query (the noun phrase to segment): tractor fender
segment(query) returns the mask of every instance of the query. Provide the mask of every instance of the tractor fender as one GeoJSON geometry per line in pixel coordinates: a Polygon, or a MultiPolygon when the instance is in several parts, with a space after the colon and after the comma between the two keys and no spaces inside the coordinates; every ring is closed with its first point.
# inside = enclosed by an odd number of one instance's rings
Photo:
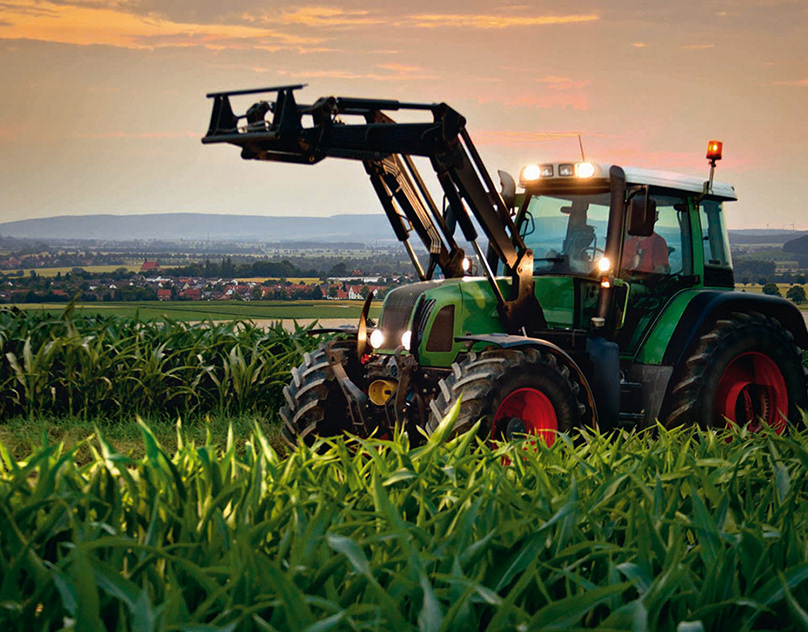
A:
{"type": "Polygon", "coordinates": [[[476,335],[467,335],[455,337],[455,342],[480,343],[493,345],[504,349],[532,347],[553,355],[561,364],[567,367],[576,377],[583,390],[584,399],[586,404],[592,412],[592,426],[598,429],[598,409],[591,385],[578,363],[565,351],[557,345],[544,339],[500,333],[476,335]]]}
{"type": "Polygon", "coordinates": [[[808,331],[805,320],[799,309],[790,301],[780,297],[732,291],[714,291],[706,290],[696,294],[685,309],[670,339],[662,359],[662,365],[679,366],[680,362],[689,355],[700,336],[710,329],[715,321],[728,316],[733,312],[747,313],[757,312],[778,320],[794,337],[795,344],[804,349],[808,349],[808,331]]]}

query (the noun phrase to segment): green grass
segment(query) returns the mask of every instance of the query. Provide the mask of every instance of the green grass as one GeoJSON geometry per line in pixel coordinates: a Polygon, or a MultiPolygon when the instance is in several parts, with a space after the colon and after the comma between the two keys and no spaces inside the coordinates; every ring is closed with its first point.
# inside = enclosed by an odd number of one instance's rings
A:
{"type": "MultiPolygon", "coordinates": [[[[140,460],[145,454],[139,419],[133,417],[84,419],[75,417],[17,417],[0,422],[0,442],[14,459],[23,460],[44,444],[62,444],[66,446],[78,446],[74,457],[78,464],[85,464],[93,459],[87,440],[99,431],[116,452],[140,460]]],[[[277,423],[268,421],[267,416],[247,415],[239,417],[214,415],[188,420],[167,418],[163,415],[147,419],[146,422],[159,443],[171,454],[178,449],[178,426],[185,441],[203,445],[209,440],[221,447],[231,426],[236,436],[249,436],[257,423],[266,435],[270,444],[281,455],[285,454],[286,448],[280,437],[280,427],[277,423]]]]}
{"type": "MultiPolygon", "coordinates": [[[[163,302],[151,301],[149,302],[116,302],[78,303],[75,308],[77,313],[87,315],[114,316],[147,320],[159,318],[193,322],[207,320],[219,321],[238,319],[267,320],[299,320],[340,318],[358,320],[362,306],[362,301],[219,301],[207,302],[171,301],[163,302]]],[[[48,304],[32,303],[14,305],[20,309],[32,312],[40,312],[54,316],[59,314],[65,309],[65,304],[48,304]]],[[[372,306],[371,315],[376,316],[380,308],[380,302],[372,306]]]]}
{"type": "Polygon", "coordinates": [[[0,629],[6,630],[84,629],[127,630],[581,630],[803,630],[808,622],[808,474],[808,435],[804,432],[787,437],[704,432],[694,428],[565,438],[535,452],[513,443],[497,449],[476,443],[471,434],[448,441],[446,424],[423,446],[410,450],[405,436],[389,441],[332,440],[280,459],[261,432],[213,438],[204,444],[179,441],[176,452],[164,449],[144,425],[142,459],[118,454],[100,435],[87,442],[93,458],[80,466],[75,463],[76,446],[45,445],[19,460],[0,448],[0,629]]]}

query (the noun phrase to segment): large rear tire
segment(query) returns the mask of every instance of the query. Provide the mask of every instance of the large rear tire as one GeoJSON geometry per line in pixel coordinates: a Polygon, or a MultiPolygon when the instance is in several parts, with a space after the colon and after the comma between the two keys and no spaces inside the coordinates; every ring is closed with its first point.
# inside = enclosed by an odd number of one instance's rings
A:
{"type": "Polygon", "coordinates": [[[309,445],[314,442],[316,436],[335,436],[351,428],[351,423],[347,403],[326,357],[325,347],[321,346],[313,352],[304,354],[304,362],[297,368],[292,370],[292,381],[282,389],[286,402],[279,412],[284,423],[281,430],[282,439],[291,447],[295,447],[301,438],[309,445]]]}
{"type": "Polygon", "coordinates": [[[806,409],[806,384],[800,349],[795,345],[792,334],[776,320],[758,313],[732,313],[728,318],[717,320],[711,331],[701,336],[693,351],[680,368],[669,396],[665,426],[698,424],[704,427],[721,428],[730,423],[746,426],[753,430],[759,430],[762,422],[770,426],[780,435],[790,425],[801,421],[800,409],[806,409]]]}
{"type": "Polygon", "coordinates": [[[470,354],[459,363],[452,364],[452,374],[439,382],[439,393],[431,403],[431,411],[426,428],[427,434],[432,434],[457,400],[461,400],[460,409],[452,431],[453,436],[468,430],[481,419],[480,435],[496,442],[521,434],[536,434],[548,445],[552,445],[558,432],[567,432],[581,424],[586,408],[578,399],[580,385],[571,380],[568,368],[558,363],[555,357],[533,348],[522,349],[493,349],[470,354]]]}

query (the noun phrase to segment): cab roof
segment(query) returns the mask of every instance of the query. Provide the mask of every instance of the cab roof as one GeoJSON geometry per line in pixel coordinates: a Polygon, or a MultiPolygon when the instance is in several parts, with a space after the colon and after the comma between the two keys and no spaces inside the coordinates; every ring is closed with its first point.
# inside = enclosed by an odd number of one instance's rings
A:
{"type": "MultiPolygon", "coordinates": [[[[631,167],[623,167],[628,184],[650,185],[673,189],[699,193],[703,190],[705,179],[662,170],[654,170],[631,167]]],[[[723,200],[737,200],[737,196],[733,186],[725,183],[713,182],[711,193],[706,197],[723,200]]],[[[604,172],[608,174],[609,169],[607,165],[604,172]]]]}
{"type": "MultiPolygon", "coordinates": [[[[560,186],[564,188],[584,186],[588,184],[608,182],[611,165],[598,163],[555,162],[538,165],[534,167],[534,173],[528,181],[524,177],[527,167],[520,172],[520,185],[528,189],[560,186]],[[579,167],[587,166],[590,176],[578,177],[579,167]],[[542,175],[533,177],[537,172],[541,170],[542,175]]],[[[627,185],[651,185],[671,190],[698,193],[703,191],[705,179],[662,170],[646,169],[634,167],[622,167],[626,176],[627,185]]],[[[725,183],[714,182],[708,198],[716,200],[736,200],[737,196],[733,186],[725,183]]]]}

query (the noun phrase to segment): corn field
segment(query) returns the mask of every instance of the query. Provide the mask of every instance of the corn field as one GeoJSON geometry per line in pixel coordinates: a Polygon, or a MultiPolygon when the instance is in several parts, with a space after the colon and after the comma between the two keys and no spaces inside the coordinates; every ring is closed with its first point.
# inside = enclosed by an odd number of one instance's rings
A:
{"type": "Polygon", "coordinates": [[[406,435],[387,440],[332,439],[279,458],[257,426],[241,451],[231,432],[222,446],[182,444],[175,454],[167,455],[144,424],[145,457],[137,460],[114,452],[99,434],[89,440],[94,460],[78,467],[73,459],[77,446],[48,445],[18,462],[0,447],[0,630],[170,630],[190,632],[221,630],[576,630],[804,630],[808,625],[808,432],[787,436],[657,428],[641,433],[562,435],[551,448],[525,449],[515,442],[498,448],[478,443],[472,432],[449,441],[446,421],[425,444],[410,450],[406,435]]]}
{"type": "Polygon", "coordinates": [[[135,414],[187,418],[209,413],[274,415],[280,404],[282,387],[287,382],[290,369],[301,362],[302,353],[317,345],[302,327],[288,333],[279,323],[267,331],[246,321],[190,324],[168,320],[143,321],[118,317],[78,316],[69,307],[61,317],[10,310],[0,310],[0,419],[15,416],[74,416],[88,419],[135,414]]]}

